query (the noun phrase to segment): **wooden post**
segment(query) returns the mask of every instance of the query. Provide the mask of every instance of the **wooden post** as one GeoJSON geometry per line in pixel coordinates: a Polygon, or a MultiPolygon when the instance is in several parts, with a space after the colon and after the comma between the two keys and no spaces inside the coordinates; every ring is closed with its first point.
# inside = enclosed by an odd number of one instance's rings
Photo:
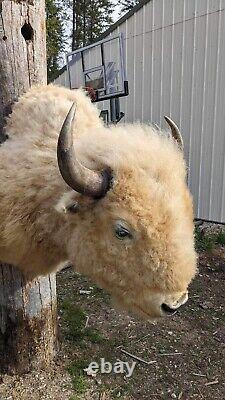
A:
{"type": "MultiPolygon", "coordinates": [[[[31,282],[26,281],[17,268],[2,263],[0,267],[0,367],[3,371],[21,373],[26,372],[33,368],[44,367],[50,363],[55,355],[56,333],[56,287],[55,276],[42,277],[31,282]]],[[[46,65],[45,24],[45,0],[0,0],[0,143],[7,139],[4,129],[7,117],[14,101],[34,84],[47,82],[46,65]]]]}

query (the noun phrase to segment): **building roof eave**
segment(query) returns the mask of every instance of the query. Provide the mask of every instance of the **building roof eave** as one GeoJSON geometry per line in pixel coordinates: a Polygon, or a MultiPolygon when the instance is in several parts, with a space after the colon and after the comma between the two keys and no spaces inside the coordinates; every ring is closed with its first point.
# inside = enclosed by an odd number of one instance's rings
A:
{"type": "Polygon", "coordinates": [[[129,11],[125,14],[113,24],[104,32],[98,37],[97,41],[104,39],[106,37],[116,29],[124,22],[128,19],[140,9],[146,4],[150,1],[153,1],[151,0],[142,0],[129,11]]]}

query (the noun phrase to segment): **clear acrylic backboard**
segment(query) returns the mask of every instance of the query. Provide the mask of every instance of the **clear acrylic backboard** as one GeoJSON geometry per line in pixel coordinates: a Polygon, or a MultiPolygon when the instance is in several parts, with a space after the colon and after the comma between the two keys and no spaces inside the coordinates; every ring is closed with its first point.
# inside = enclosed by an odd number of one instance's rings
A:
{"type": "Polygon", "coordinates": [[[96,102],[112,98],[124,96],[128,95],[128,84],[125,71],[124,58],[123,35],[121,34],[117,36],[105,39],[67,54],[67,65],[70,87],[72,89],[83,87],[92,93],[92,100],[96,102]]]}

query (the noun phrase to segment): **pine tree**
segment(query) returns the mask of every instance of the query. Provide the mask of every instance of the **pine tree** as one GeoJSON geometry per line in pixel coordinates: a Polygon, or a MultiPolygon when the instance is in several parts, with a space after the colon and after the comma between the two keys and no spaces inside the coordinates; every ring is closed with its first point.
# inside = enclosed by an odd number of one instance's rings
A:
{"type": "Polygon", "coordinates": [[[73,17],[72,32],[72,51],[80,47],[87,45],[91,43],[113,22],[112,19],[113,10],[114,6],[112,0],[72,0],[73,17]]]}
{"type": "Polygon", "coordinates": [[[59,69],[63,50],[64,50],[64,40],[65,38],[63,26],[63,20],[65,16],[64,13],[63,8],[59,0],[46,0],[46,33],[47,55],[47,60],[48,82],[52,79],[59,69]]]}
{"type": "Polygon", "coordinates": [[[141,1],[139,0],[124,0],[120,2],[119,3],[119,4],[121,7],[120,15],[122,15],[129,11],[136,5],[141,1]]]}

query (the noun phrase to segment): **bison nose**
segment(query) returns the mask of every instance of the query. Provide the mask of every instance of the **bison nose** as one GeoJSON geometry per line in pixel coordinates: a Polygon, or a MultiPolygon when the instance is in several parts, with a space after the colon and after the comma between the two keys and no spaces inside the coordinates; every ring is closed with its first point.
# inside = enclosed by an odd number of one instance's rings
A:
{"type": "Polygon", "coordinates": [[[165,314],[169,315],[173,315],[175,314],[177,310],[173,308],[172,308],[166,304],[164,302],[161,306],[161,308],[164,313],[165,314]]]}

